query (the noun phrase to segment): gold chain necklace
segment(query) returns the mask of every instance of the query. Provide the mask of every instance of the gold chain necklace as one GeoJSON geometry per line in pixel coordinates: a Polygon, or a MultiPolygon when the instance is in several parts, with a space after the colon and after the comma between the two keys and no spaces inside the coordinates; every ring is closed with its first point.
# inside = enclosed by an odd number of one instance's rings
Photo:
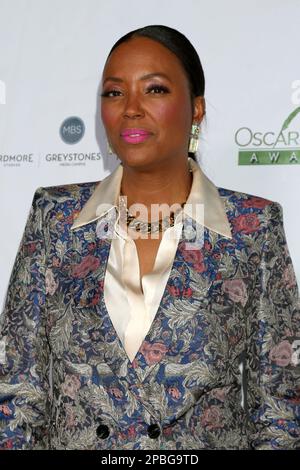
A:
{"type": "MultiPolygon", "coordinates": [[[[165,216],[165,217],[154,222],[148,222],[142,221],[138,219],[134,216],[130,214],[126,206],[126,222],[127,228],[130,224],[130,228],[138,232],[145,233],[153,233],[162,232],[168,228],[174,226],[175,217],[180,210],[175,212],[171,211],[169,216],[165,216]]],[[[181,208],[182,210],[186,202],[180,203],[181,208]]],[[[124,194],[120,194],[121,197],[124,197],[124,194]]]]}

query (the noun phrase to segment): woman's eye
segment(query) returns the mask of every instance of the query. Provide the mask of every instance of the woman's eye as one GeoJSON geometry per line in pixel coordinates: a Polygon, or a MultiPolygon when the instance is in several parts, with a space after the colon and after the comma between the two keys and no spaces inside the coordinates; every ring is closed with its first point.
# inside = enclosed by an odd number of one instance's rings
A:
{"type": "Polygon", "coordinates": [[[119,95],[121,92],[117,90],[110,90],[106,91],[102,93],[101,92],[101,97],[110,97],[119,96],[119,95]]]}
{"type": "MultiPolygon", "coordinates": [[[[160,85],[151,85],[147,88],[146,92],[149,94],[162,94],[169,93],[169,91],[167,87],[160,85]]],[[[121,95],[122,93],[121,91],[112,89],[114,90],[108,90],[104,92],[101,93],[101,97],[116,97],[121,95]]]]}
{"type": "Polygon", "coordinates": [[[159,85],[151,85],[153,86],[149,86],[149,88],[147,90],[148,93],[153,94],[161,94],[168,93],[169,91],[165,86],[159,85]]]}

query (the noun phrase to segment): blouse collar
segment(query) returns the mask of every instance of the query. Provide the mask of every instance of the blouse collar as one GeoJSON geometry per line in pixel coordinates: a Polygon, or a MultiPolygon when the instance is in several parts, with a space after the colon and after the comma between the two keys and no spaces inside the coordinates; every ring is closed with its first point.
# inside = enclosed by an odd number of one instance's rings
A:
{"type": "MultiPolygon", "coordinates": [[[[193,173],[193,180],[190,193],[184,207],[183,212],[200,224],[215,232],[228,238],[232,238],[230,226],[226,213],[223,200],[220,196],[217,188],[202,171],[198,163],[189,157],[188,159],[190,171],[193,173]]],[[[70,229],[73,230],[79,228],[100,218],[116,207],[118,207],[118,199],[119,197],[123,172],[123,167],[120,163],[114,171],[97,185],[93,193],[84,206],[70,229]]]]}

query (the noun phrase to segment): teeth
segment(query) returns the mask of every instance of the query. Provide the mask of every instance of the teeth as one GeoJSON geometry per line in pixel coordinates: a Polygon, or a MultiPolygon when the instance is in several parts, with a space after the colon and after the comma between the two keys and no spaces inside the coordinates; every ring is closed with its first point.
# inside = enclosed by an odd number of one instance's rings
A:
{"type": "Polygon", "coordinates": [[[137,137],[141,135],[142,134],[130,134],[130,137],[137,137]]]}

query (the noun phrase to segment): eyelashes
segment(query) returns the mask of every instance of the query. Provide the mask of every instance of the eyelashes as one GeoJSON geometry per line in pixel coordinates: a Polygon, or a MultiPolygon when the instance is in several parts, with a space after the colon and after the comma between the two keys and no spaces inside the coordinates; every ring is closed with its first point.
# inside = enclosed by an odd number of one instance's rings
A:
{"type": "Polygon", "coordinates": [[[147,93],[151,93],[152,90],[158,90],[158,93],[152,93],[155,94],[160,94],[169,93],[169,90],[166,86],[162,85],[150,85],[147,89],[147,93]]]}
{"type": "MultiPolygon", "coordinates": [[[[146,93],[149,94],[165,94],[170,92],[168,88],[166,86],[162,85],[152,84],[154,85],[149,85],[146,90],[146,93]],[[153,93],[151,92],[154,91],[153,93]]],[[[114,89],[110,90],[108,90],[104,92],[101,93],[101,97],[115,97],[120,96],[119,93],[122,93],[118,90],[114,89]]]]}

